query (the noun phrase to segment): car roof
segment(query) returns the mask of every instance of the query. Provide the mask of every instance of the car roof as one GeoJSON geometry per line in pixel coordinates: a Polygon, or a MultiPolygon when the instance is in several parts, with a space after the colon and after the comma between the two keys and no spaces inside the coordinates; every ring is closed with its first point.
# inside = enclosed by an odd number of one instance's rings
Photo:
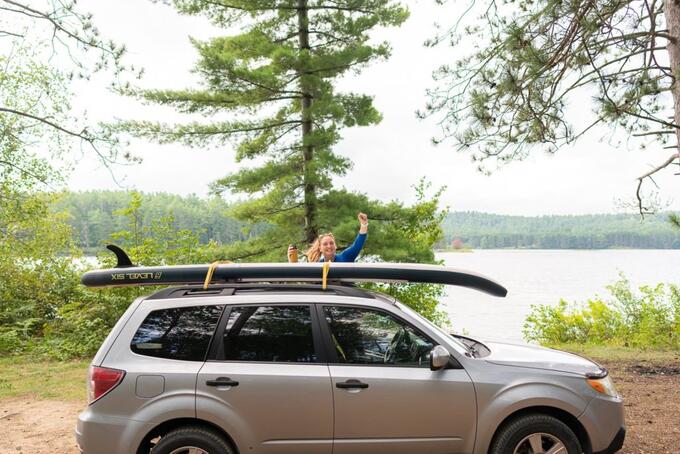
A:
{"type": "Polygon", "coordinates": [[[217,291],[212,292],[204,291],[186,293],[185,290],[195,290],[184,287],[163,290],[144,298],[141,304],[143,306],[147,303],[151,310],[158,310],[163,308],[186,307],[197,305],[234,305],[260,303],[265,304],[346,304],[359,306],[382,307],[396,307],[396,300],[390,296],[376,292],[371,292],[355,288],[356,292],[345,293],[340,289],[330,289],[322,290],[319,285],[319,289],[300,288],[287,290],[282,289],[259,291],[250,291],[250,289],[233,292],[228,288],[213,290],[225,290],[221,292],[217,291]],[[179,296],[172,295],[175,290],[179,296]]]}

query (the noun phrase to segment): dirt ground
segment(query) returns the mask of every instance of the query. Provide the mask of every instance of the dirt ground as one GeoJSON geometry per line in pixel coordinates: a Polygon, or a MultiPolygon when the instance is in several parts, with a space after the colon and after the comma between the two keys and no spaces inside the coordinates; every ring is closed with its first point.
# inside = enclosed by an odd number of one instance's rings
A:
{"type": "MultiPolygon", "coordinates": [[[[680,362],[667,364],[626,362],[609,364],[605,361],[620,393],[624,396],[628,431],[622,454],[680,454],[680,362]]],[[[0,454],[45,454],[78,453],[73,433],[77,416],[84,406],[84,402],[67,402],[52,400],[0,399],[0,454]]]]}

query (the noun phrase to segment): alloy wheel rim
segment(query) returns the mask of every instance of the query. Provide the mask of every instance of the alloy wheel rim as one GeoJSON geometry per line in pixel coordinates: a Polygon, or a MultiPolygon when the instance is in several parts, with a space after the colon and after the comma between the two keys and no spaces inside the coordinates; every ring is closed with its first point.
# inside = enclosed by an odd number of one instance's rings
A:
{"type": "Polygon", "coordinates": [[[568,454],[566,446],[558,438],[553,435],[545,433],[535,433],[529,435],[521,440],[516,446],[512,454],[568,454]]]}
{"type": "Polygon", "coordinates": [[[186,447],[181,447],[174,450],[169,453],[171,454],[210,454],[205,450],[201,448],[193,446],[184,446],[186,447]]]}

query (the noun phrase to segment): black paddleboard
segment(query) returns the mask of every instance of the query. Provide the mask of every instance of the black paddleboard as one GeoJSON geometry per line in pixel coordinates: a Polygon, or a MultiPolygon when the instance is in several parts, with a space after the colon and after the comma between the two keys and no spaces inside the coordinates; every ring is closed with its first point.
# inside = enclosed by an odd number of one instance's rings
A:
{"type": "MultiPolygon", "coordinates": [[[[330,263],[327,280],[331,282],[432,283],[467,287],[501,297],[506,296],[508,290],[493,280],[477,274],[436,265],[391,263],[330,263]]],[[[189,265],[115,268],[89,271],[84,274],[81,280],[84,285],[90,287],[138,286],[145,285],[173,285],[204,284],[210,265],[189,265]]],[[[211,283],[220,284],[231,282],[322,282],[323,263],[239,263],[237,264],[220,264],[215,267],[211,283]]]]}

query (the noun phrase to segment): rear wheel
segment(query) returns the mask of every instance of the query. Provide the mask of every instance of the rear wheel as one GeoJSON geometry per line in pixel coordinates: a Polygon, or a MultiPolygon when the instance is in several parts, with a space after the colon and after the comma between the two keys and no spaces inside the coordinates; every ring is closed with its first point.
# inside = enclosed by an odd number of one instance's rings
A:
{"type": "Polygon", "coordinates": [[[572,430],[560,420],[551,416],[542,414],[535,414],[518,417],[506,424],[497,434],[491,447],[490,454],[580,454],[582,450],[578,439],[572,430]]]}
{"type": "Polygon", "coordinates": [[[234,454],[233,450],[227,441],[220,435],[214,431],[204,427],[192,426],[175,429],[162,436],[157,444],[151,449],[151,454],[234,454]]]}

